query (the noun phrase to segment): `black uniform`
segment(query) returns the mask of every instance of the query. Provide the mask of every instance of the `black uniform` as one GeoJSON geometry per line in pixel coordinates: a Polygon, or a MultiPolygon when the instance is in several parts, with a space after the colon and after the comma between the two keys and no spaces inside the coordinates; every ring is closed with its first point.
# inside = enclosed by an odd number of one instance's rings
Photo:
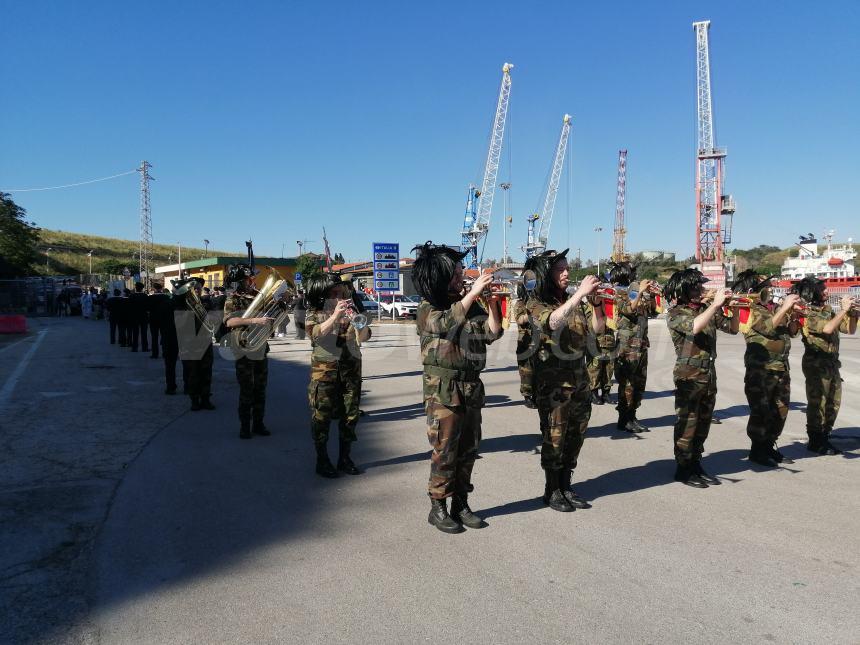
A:
{"type": "Polygon", "coordinates": [[[147,297],[147,310],[151,339],[151,354],[152,358],[159,358],[159,347],[160,343],[159,336],[161,332],[161,309],[165,306],[165,302],[169,302],[171,297],[167,294],[163,293],[155,293],[147,297]]]}
{"type": "Polygon", "coordinates": [[[140,291],[130,294],[129,299],[131,335],[131,350],[134,352],[138,351],[138,344],[144,352],[149,351],[147,331],[148,323],[148,314],[147,310],[148,302],[148,296],[140,291]]]}

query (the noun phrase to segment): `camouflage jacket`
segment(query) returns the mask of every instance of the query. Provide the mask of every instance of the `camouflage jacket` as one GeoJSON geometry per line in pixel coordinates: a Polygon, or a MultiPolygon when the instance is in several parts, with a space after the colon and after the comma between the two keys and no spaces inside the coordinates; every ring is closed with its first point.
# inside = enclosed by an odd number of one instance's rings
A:
{"type": "Polygon", "coordinates": [[[617,339],[617,357],[632,362],[638,361],[650,345],[648,334],[648,313],[652,300],[639,298],[634,306],[628,294],[617,295],[616,305],[618,309],[616,313],[617,339]]]}
{"type": "MultiPolygon", "coordinates": [[[[224,304],[223,319],[225,323],[231,318],[237,317],[241,317],[252,302],[254,298],[253,294],[235,292],[227,296],[224,304]]],[[[269,350],[268,342],[264,342],[261,349],[253,351],[244,350],[242,355],[254,360],[258,360],[264,357],[269,350]]],[[[236,335],[251,326],[241,326],[231,329],[231,335],[236,335]]],[[[239,351],[238,343],[230,341],[230,345],[235,352],[239,351]]]]}
{"type": "Polygon", "coordinates": [[[774,327],[773,323],[773,313],[766,307],[757,303],[751,306],[748,322],[744,326],[744,334],[746,342],[746,349],[744,360],[747,369],[763,369],[773,371],[789,371],[789,365],[788,361],[791,344],[791,333],[787,323],[774,327]]]}
{"type": "Polygon", "coordinates": [[[422,301],[416,312],[416,330],[419,336],[424,371],[423,378],[424,401],[434,401],[447,406],[482,406],[484,401],[484,389],[479,377],[486,364],[486,347],[502,335],[502,330],[496,336],[488,328],[486,311],[475,302],[467,313],[458,298],[447,310],[437,309],[427,301],[422,301]]]}
{"type": "Polygon", "coordinates": [[[837,361],[839,356],[839,332],[845,333],[848,331],[848,316],[844,318],[839,329],[830,334],[824,334],[824,328],[836,314],[829,305],[818,306],[808,305],[809,312],[804,319],[802,329],[802,341],[805,347],[805,355],[812,355],[831,358],[837,361]]]}
{"type": "Polygon", "coordinates": [[[357,332],[353,326],[346,321],[335,325],[329,334],[322,335],[320,331],[320,325],[330,318],[330,314],[322,310],[314,309],[308,309],[306,313],[305,326],[307,334],[311,341],[312,349],[311,359],[313,363],[348,363],[361,362],[361,353],[357,332]]]}
{"type": "Polygon", "coordinates": [[[535,377],[538,382],[551,382],[566,387],[574,387],[588,377],[583,376],[587,341],[590,325],[591,306],[583,302],[574,309],[566,324],[555,330],[550,329],[550,315],[564,303],[557,301],[548,304],[533,298],[527,302],[527,309],[535,324],[540,337],[534,364],[535,377]]]}
{"type": "Polygon", "coordinates": [[[716,346],[716,329],[729,333],[736,333],[731,331],[731,319],[719,311],[708,322],[704,330],[693,335],[694,319],[704,310],[686,305],[678,305],[669,310],[667,322],[676,353],[675,379],[708,380],[717,355],[716,346]]]}

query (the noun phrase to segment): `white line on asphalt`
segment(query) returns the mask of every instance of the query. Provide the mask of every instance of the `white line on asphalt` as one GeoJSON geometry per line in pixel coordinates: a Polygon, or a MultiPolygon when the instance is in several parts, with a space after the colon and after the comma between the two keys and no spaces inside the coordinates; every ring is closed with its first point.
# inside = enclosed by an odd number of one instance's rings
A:
{"type": "Polygon", "coordinates": [[[47,392],[40,392],[41,395],[47,398],[53,398],[63,396],[71,395],[73,392],[65,391],[58,392],[52,391],[47,392]]]}
{"type": "Polygon", "coordinates": [[[18,364],[0,391],[0,408],[4,407],[13,392],[16,385],[45,336],[48,330],[40,331],[36,340],[31,347],[18,364]]]}
{"type": "Polygon", "coordinates": [[[28,338],[21,339],[6,346],[1,349],[0,350],[0,354],[28,340],[29,340],[29,336],[28,338]]]}

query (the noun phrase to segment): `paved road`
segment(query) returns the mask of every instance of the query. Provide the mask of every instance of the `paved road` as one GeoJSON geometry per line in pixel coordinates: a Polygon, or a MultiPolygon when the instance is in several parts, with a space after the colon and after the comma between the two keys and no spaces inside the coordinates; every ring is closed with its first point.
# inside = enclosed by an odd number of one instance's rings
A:
{"type": "MultiPolygon", "coordinates": [[[[720,337],[718,412],[725,423],[713,427],[704,464],[725,483],[701,492],[673,483],[671,350],[663,321],[653,321],[650,390],[639,418],[654,430],[640,437],[615,432],[612,407],[596,407],[576,478],[578,492],[593,500],[594,508],[564,515],[542,507],[536,413],[520,405],[511,333],[493,347],[485,377],[489,401],[484,413],[483,459],[476,464],[473,506],[488,518],[489,528],[449,537],[426,525],[427,448],[421,404],[417,339],[411,326],[382,326],[365,349],[363,417],[354,454],[366,474],[327,482],[314,475],[305,396],[309,350],[306,341],[275,342],[271,358],[268,422],[276,435],[247,442],[237,440],[232,365],[216,361],[216,412],[185,412],[185,401],[162,396],[155,385],[134,386],[152,397],[152,415],[136,407],[126,418],[142,452],[125,471],[111,471],[104,488],[114,494],[103,526],[93,517],[89,531],[102,527],[93,549],[80,558],[89,612],[58,617],[59,632],[69,627],[75,639],[106,643],[446,641],[515,643],[524,641],[729,642],[856,642],[860,624],[856,611],[858,593],[860,406],[851,393],[860,390],[860,336],[843,342],[846,397],[835,442],[847,450],[845,457],[809,457],[805,450],[800,343],[793,349],[794,404],[782,443],[783,451],[797,459],[793,466],[766,472],[746,461],[745,402],[742,392],[742,339],[720,337]],[[150,443],[141,442],[134,425],[148,419],[150,443]]],[[[109,508],[99,496],[86,511],[109,508]]]]}

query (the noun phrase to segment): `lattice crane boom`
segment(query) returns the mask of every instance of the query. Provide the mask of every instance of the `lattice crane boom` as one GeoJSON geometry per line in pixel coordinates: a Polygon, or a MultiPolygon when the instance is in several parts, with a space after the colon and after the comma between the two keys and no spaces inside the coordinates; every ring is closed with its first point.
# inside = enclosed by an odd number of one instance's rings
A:
{"type": "Polygon", "coordinates": [[[626,181],[627,159],[627,150],[619,150],[617,187],[615,221],[612,256],[612,262],[620,262],[626,260],[627,256],[625,248],[626,234],[625,214],[626,202],[626,181]]]}
{"type": "Polygon", "coordinates": [[[503,75],[495,115],[491,132],[489,148],[480,191],[474,186],[470,186],[462,234],[462,247],[470,253],[467,257],[470,268],[478,267],[478,246],[489,231],[494,196],[503,142],[511,88],[511,72],[513,64],[505,63],[502,69],[503,75]]]}
{"type": "Polygon", "coordinates": [[[527,218],[529,226],[527,243],[525,249],[527,259],[533,257],[546,249],[562,172],[565,160],[572,118],[569,114],[564,114],[561,131],[555,153],[541,213],[532,215],[527,218]],[[537,232],[533,231],[536,221],[540,222],[537,232]]]}

